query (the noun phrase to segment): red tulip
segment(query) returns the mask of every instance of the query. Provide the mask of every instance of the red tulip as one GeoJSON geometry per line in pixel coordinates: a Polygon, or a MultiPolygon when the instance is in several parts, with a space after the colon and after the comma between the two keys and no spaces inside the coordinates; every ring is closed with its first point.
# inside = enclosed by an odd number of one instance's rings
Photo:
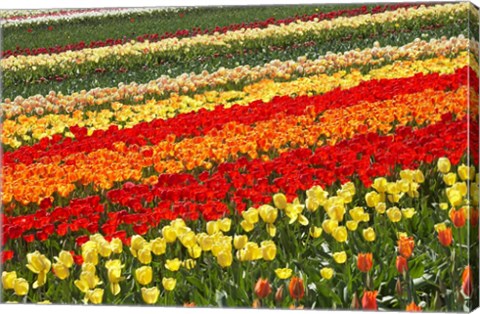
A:
{"type": "Polygon", "coordinates": [[[471,269],[469,265],[467,266],[466,266],[462,274],[462,292],[467,296],[471,296],[473,289],[472,277],[471,273],[471,269]]]}
{"type": "Polygon", "coordinates": [[[364,293],[362,299],[362,308],[366,310],[378,310],[378,308],[376,298],[378,291],[364,291],[364,293]]]}
{"type": "Polygon", "coordinates": [[[357,257],[357,266],[360,271],[365,272],[369,272],[373,265],[372,254],[373,253],[359,253],[357,257]]]}
{"type": "Polygon", "coordinates": [[[409,270],[408,269],[407,259],[400,255],[398,255],[396,261],[396,265],[397,271],[401,274],[409,270]]]}
{"type": "Polygon", "coordinates": [[[411,303],[406,306],[406,311],[415,312],[421,312],[422,310],[422,308],[417,305],[413,300],[411,303]]]}
{"type": "Polygon", "coordinates": [[[302,299],[304,296],[304,287],[303,280],[295,276],[291,278],[289,286],[289,291],[292,298],[298,300],[302,299]]]}
{"type": "Polygon", "coordinates": [[[439,241],[442,245],[447,247],[451,245],[452,241],[452,229],[448,227],[448,228],[439,231],[438,233],[438,237],[439,241]]]}
{"type": "Polygon", "coordinates": [[[268,281],[268,279],[259,278],[255,286],[254,290],[256,295],[261,299],[266,298],[271,292],[271,287],[268,281]]]}

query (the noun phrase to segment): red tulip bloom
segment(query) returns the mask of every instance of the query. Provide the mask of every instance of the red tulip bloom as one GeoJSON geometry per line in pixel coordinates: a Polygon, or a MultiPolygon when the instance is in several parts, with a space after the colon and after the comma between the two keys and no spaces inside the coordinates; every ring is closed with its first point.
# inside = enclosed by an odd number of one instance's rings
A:
{"type": "Polygon", "coordinates": [[[378,306],[377,304],[376,297],[378,293],[378,291],[364,291],[364,293],[362,299],[362,308],[366,310],[378,310],[378,306]]]}
{"type": "Polygon", "coordinates": [[[409,270],[408,269],[407,259],[400,255],[398,255],[396,261],[396,265],[397,271],[401,274],[409,270]]]}
{"type": "Polygon", "coordinates": [[[469,265],[467,266],[466,266],[462,274],[462,292],[467,296],[471,296],[473,288],[472,278],[471,273],[471,269],[469,265]]]}
{"type": "Polygon", "coordinates": [[[447,247],[451,245],[452,241],[452,230],[451,228],[447,228],[443,230],[441,230],[439,231],[438,236],[439,241],[443,246],[447,247]]]}
{"type": "Polygon", "coordinates": [[[452,209],[450,212],[450,218],[452,222],[456,228],[460,228],[464,226],[466,222],[466,220],[465,209],[462,208],[458,210],[452,209]]]}
{"type": "Polygon", "coordinates": [[[292,277],[290,281],[289,287],[289,291],[292,298],[298,300],[302,299],[304,296],[304,287],[303,280],[297,277],[292,277]]]}
{"type": "Polygon", "coordinates": [[[420,307],[412,301],[411,303],[406,306],[406,311],[415,312],[421,312],[422,310],[422,308],[420,307]]]}
{"type": "Polygon", "coordinates": [[[398,241],[398,247],[400,255],[407,259],[412,255],[414,247],[414,241],[413,237],[401,237],[398,241]]]}
{"type": "Polygon", "coordinates": [[[360,271],[365,272],[369,272],[373,265],[372,253],[359,253],[357,257],[357,266],[360,271]]]}
{"type": "Polygon", "coordinates": [[[271,293],[271,289],[268,279],[259,278],[255,286],[254,290],[256,295],[261,299],[265,298],[271,293]]]}
{"type": "Polygon", "coordinates": [[[5,250],[7,251],[2,251],[1,253],[1,257],[2,263],[6,263],[4,262],[11,260],[14,256],[14,252],[11,250],[5,250]]]}

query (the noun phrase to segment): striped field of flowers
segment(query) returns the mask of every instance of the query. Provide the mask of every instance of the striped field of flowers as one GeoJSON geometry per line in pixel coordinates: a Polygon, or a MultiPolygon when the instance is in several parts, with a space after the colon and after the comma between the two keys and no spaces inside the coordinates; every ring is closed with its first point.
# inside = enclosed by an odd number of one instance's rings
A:
{"type": "Polygon", "coordinates": [[[67,9],[0,12],[4,37],[1,64],[4,91],[1,103],[2,182],[0,303],[88,304],[315,309],[344,309],[467,312],[479,306],[479,167],[478,130],[479,68],[478,9],[466,2],[437,4],[427,3],[281,6],[229,8],[67,9]]]}

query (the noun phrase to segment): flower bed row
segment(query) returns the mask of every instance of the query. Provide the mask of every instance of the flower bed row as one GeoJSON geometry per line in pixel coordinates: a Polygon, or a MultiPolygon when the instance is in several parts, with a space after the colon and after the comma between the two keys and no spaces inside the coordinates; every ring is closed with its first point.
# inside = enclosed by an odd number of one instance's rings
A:
{"type": "MultiPolygon", "coordinates": [[[[365,6],[351,9],[343,9],[324,13],[320,12],[301,16],[289,17],[278,19],[274,17],[261,21],[247,22],[230,24],[225,26],[215,26],[209,29],[203,29],[198,27],[190,29],[180,29],[176,31],[168,31],[164,33],[157,33],[145,34],[132,38],[128,37],[118,38],[110,38],[106,40],[99,40],[88,42],[81,41],[61,46],[33,48],[22,48],[17,46],[15,50],[6,50],[1,53],[3,58],[7,58],[11,56],[49,54],[80,50],[87,48],[96,48],[117,45],[122,45],[134,40],[140,42],[148,41],[154,42],[168,38],[181,38],[207,34],[222,33],[229,31],[236,31],[241,29],[264,28],[271,24],[278,25],[282,24],[287,25],[298,20],[304,21],[313,21],[315,18],[319,20],[328,20],[336,18],[340,16],[355,16],[368,13],[375,14],[398,9],[399,8],[406,8],[419,5],[407,3],[403,4],[380,5],[369,8],[365,6]]],[[[31,19],[33,17],[42,17],[43,15],[23,16],[9,17],[7,20],[31,19]]],[[[68,14],[76,13],[85,11],[67,11],[68,14]]],[[[102,10],[85,10],[89,12],[102,12],[102,10]]],[[[54,13],[56,15],[62,15],[62,11],[54,13]]],[[[142,11],[128,11],[129,14],[133,12],[137,13],[142,11]]],[[[54,14],[48,13],[49,17],[54,14]]],[[[127,12],[123,9],[122,12],[127,12]]]]}
{"type": "Polygon", "coordinates": [[[430,42],[421,41],[407,42],[403,47],[380,47],[376,45],[372,48],[367,48],[359,52],[351,51],[335,54],[319,55],[317,59],[303,57],[296,60],[274,61],[254,67],[247,65],[235,67],[231,69],[216,69],[213,73],[203,72],[191,75],[183,74],[175,78],[163,75],[157,79],[144,84],[122,84],[117,88],[96,88],[87,92],[75,93],[65,95],[52,91],[44,96],[35,96],[27,98],[17,97],[12,101],[8,97],[2,105],[7,119],[23,114],[40,114],[54,112],[69,112],[94,106],[98,107],[118,101],[138,104],[146,99],[159,97],[165,94],[193,92],[211,86],[224,86],[244,82],[248,84],[265,78],[286,79],[297,76],[310,75],[328,72],[341,68],[382,65],[382,59],[389,62],[405,58],[405,59],[426,57],[431,53],[447,56],[456,54],[469,46],[469,40],[462,37],[448,39],[434,39],[430,42]]]}
{"type": "Polygon", "coordinates": [[[1,61],[5,84],[10,84],[30,78],[74,72],[81,74],[91,72],[101,63],[103,67],[121,67],[127,55],[129,60],[125,67],[137,64],[142,66],[147,65],[151,62],[156,63],[158,59],[164,60],[170,58],[174,60],[182,59],[191,59],[193,55],[202,55],[209,54],[213,48],[216,51],[236,51],[240,46],[242,50],[246,48],[263,47],[280,43],[286,45],[294,42],[303,41],[299,36],[300,31],[306,39],[313,39],[325,42],[331,37],[338,37],[343,32],[350,34],[354,30],[361,33],[375,33],[385,28],[392,28],[398,22],[414,28],[449,19],[452,13],[461,20],[461,15],[468,13],[469,6],[462,4],[448,5],[434,6],[426,8],[399,10],[371,15],[361,15],[357,17],[347,18],[340,17],[330,21],[308,22],[298,22],[283,26],[270,26],[264,29],[256,29],[232,32],[215,36],[205,35],[180,39],[167,39],[154,43],[138,43],[77,51],[50,55],[26,56],[10,57],[1,61]],[[422,15],[422,20],[414,19],[417,15],[422,15]],[[28,77],[25,70],[28,65],[28,77]]]}
{"type": "MultiPolygon", "coordinates": [[[[6,166],[16,163],[21,163],[28,165],[50,156],[58,155],[63,158],[72,153],[89,152],[101,148],[114,149],[114,144],[118,142],[125,142],[131,144],[158,143],[167,138],[171,134],[175,135],[176,141],[186,138],[202,136],[214,128],[218,129],[229,122],[238,122],[248,125],[258,122],[273,119],[277,113],[283,112],[287,115],[299,115],[305,113],[306,108],[312,104],[315,108],[314,112],[321,112],[327,109],[342,108],[352,106],[361,101],[370,102],[388,100],[400,95],[418,93],[428,89],[441,91],[450,89],[455,90],[466,84],[468,76],[473,80],[478,79],[474,71],[469,68],[465,67],[452,74],[419,74],[412,77],[365,81],[356,86],[344,90],[336,89],[329,91],[322,95],[310,97],[306,95],[294,98],[287,96],[277,97],[268,102],[260,101],[255,101],[245,106],[235,105],[229,108],[217,106],[211,111],[202,110],[178,115],[167,120],[157,119],[135,125],[130,129],[122,129],[112,126],[105,130],[98,130],[89,135],[87,127],[72,126],[70,130],[74,136],[73,140],[56,135],[51,139],[44,138],[40,143],[30,146],[24,146],[13,152],[4,152],[4,162],[6,166]],[[345,104],[344,99],[356,99],[345,104]]],[[[321,82],[325,85],[325,79],[321,78],[321,82]]]]}

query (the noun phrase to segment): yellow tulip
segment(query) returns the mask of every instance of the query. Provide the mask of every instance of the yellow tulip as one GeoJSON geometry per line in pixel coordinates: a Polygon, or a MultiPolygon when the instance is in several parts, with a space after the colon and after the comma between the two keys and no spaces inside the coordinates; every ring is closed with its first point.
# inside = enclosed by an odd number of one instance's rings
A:
{"type": "MultiPolygon", "coordinates": [[[[246,222],[247,221],[250,225],[252,225],[256,224],[259,220],[259,214],[258,210],[252,207],[246,211],[242,212],[242,216],[246,222]]],[[[253,227],[252,228],[253,230],[253,227]]]]}
{"type": "Polygon", "coordinates": [[[347,230],[344,226],[340,226],[340,227],[335,228],[332,233],[332,235],[335,239],[338,242],[343,243],[341,242],[346,242],[348,238],[348,234],[347,230]]]}
{"type": "Polygon", "coordinates": [[[177,234],[174,228],[170,226],[165,226],[162,230],[162,234],[167,243],[172,243],[176,241],[177,235],[177,234]]]}
{"type": "Polygon", "coordinates": [[[458,206],[462,205],[463,200],[462,193],[457,189],[453,187],[451,188],[447,188],[446,191],[447,197],[449,201],[452,206],[458,206]]]}
{"type": "Polygon", "coordinates": [[[2,273],[2,286],[4,290],[14,289],[14,282],[17,278],[17,275],[15,271],[8,272],[4,271],[2,273]]]}
{"type": "Polygon", "coordinates": [[[442,210],[447,210],[449,208],[448,203],[444,202],[443,202],[439,204],[439,208],[442,210]]]}
{"type": "Polygon", "coordinates": [[[123,251],[123,245],[122,241],[118,238],[113,238],[110,243],[111,249],[113,253],[118,254],[122,253],[123,251]]]}
{"type": "Polygon", "coordinates": [[[357,221],[358,222],[368,222],[370,218],[368,214],[364,212],[364,208],[362,207],[354,207],[353,209],[349,210],[349,213],[353,220],[357,221]]]}
{"type": "Polygon", "coordinates": [[[398,222],[401,220],[402,216],[401,210],[396,207],[392,207],[387,210],[387,215],[389,219],[393,222],[398,222]]]}
{"type": "Polygon", "coordinates": [[[324,231],[328,234],[331,234],[335,228],[336,229],[338,226],[338,221],[330,219],[326,219],[322,224],[322,227],[324,231]]]}
{"type": "Polygon", "coordinates": [[[254,224],[252,224],[246,220],[243,220],[240,224],[243,229],[245,232],[249,232],[253,230],[254,228],[254,224]]]}
{"type": "Polygon", "coordinates": [[[314,238],[319,238],[321,235],[323,231],[324,230],[320,227],[312,226],[310,229],[310,236],[314,238]]]}
{"type": "Polygon", "coordinates": [[[276,226],[273,224],[266,224],[266,230],[268,234],[272,237],[274,237],[276,234],[276,226]]]}
{"type": "Polygon", "coordinates": [[[405,208],[401,210],[403,217],[407,219],[411,219],[415,214],[416,212],[414,208],[405,208]]]}
{"type": "Polygon", "coordinates": [[[273,200],[275,207],[281,210],[285,209],[287,205],[287,200],[286,196],[282,193],[281,193],[274,194],[273,199],[273,200]]]}
{"type": "Polygon", "coordinates": [[[278,214],[278,209],[273,207],[269,205],[263,205],[258,208],[259,215],[265,223],[273,224],[277,218],[278,214]]]}
{"type": "Polygon", "coordinates": [[[369,242],[373,242],[376,238],[376,234],[373,228],[371,227],[368,228],[363,230],[362,233],[365,240],[369,242]]]}
{"type": "Polygon", "coordinates": [[[373,191],[371,192],[370,192],[365,195],[365,199],[368,207],[375,207],[380,201],[380,196],[377,192],[373,191]]]}
{"type": "Polygon", "coordinates": [[[329,280],[333,277],[334,271],[333,269],[328,267],[325,267],[320,270],[321,277],[327,280],[329,280]]]}
{"type": "Polygon", "coordinates": [[[274,242],[270,240],[266,241],[264,241],[261,243],[261,247],[263,259],[267,261],[271,261],[275,259],[277,251],[277,250],[276,246],[274,242]]]}
{"type": "Polygon", "coordinates": [[[202,253],[202,249],[199,245],[195,245],[191,247],[190,247],[187,249],[190,257],[196,259],[200,257],[202,253]]]}
{"type": "Polygon", "coordinates": [[[450,172],[443,176],[443,180],[446,185],[451,186],[456,183],[457,177],[456,173],[450,172]]]}
{"type": "Polygon", "coordinates": [[[231,219],[229,218],[224,218],[220,220],[218,220],[218,224],[220,231],[225,232],[226,232],[230,231],[231,227],[231,219]]]}
{"type": "Polygon", "coordinates": [[[29,290],[29,283],[23,278],[16,278],[13,283],[13,287],[15,294],[19,296],[23,296],[27,294],[29,290]]]}
{"type": "Polygon", "coordinates": [[[379,177],[375,179],[373,184],[372,185],[373,188],[378,192],[382,193],[386,191],[387,185],[388,182],[386,178],[382,177],[379,177]]]}
{"type": "Polygon", "coordinates": [[[103,242],[98,243],[98,255],[99,253],[102,257],[109,258],[112,252],[111,246],[109,242],[105,240],[101,241],[103,242]]]}
{"type": "Polygon", "coordinates": [[[147,304],[155,304],[157,301],[160,294],[160,292],[158,288],[156,287],[148,288],[142,287],[141,290],[142,297],[143,301],[147,304]]]}
{"type": "Polygon", "coordinates": [[[98,253],[97,249],[87,249],[82,251],[82,257],[84,261],[84,262],[94,264],[92,265],[97,265],[98,263],[98,253]]]}
{"type": "Polygon", "coordinates": [[[474,177],[475,173],[475,166],[469,167],[464,164],[461,165],[457,167],[459,168],[457,169],[458,173],[459,176],[462,181],[470,180],[474,177]]]}
{"type": "Polygon", "coordinates": [[[162,280],[162,284],[165,289],[165,290],[170,291],[174,290],[176,285],[176,279],[172,278],[165,278],[165,276],[162,280]]]}
{"type": "Polygon", "coordinates": [[[104,291],[103,289],[97,288],[96,289],[87,291],[86,296],[85,294],[85,299],[87,299],[93,304],[101,304],[103,299],[104,291]]]}
{"type": "MultiPolygon", "coordinates": [[[[137,251],[141,249],[146,245],[149,243],[141,236],[139,235],[133,235],[131,238],[130,245],[131,249],[135,251],[137,251]]],[[[134,256],[136,257],[135,254],[134,256]]]]}
{"type": "Polygon", "coordinates": [[[292,269],[288,268],[277,268],[275,271],[276,274],[279,279],[287,279],[291,277],[292,273],[292,269]]]}
{"type": "Polygon", "coordinates": [[[182,266],[189,270],[195,267],[196,263],[196,261],[192,259],[188,259],[182,262],[182,266]]]}
{"type": "Polygon", "coordinates": [[[231,251],[229,250],[223,250],[219,252],[218,252],[217,256],[216,256],[218,264],[223,268],[230,267],[233,261],[233,256],[231,251]]]}
{"type": "Polygon", "coordinates": [[[355,231],[358,227],[358,222],[353,220],[352,220],[346,222],[346,227],[351,231],[355,231]]]}
{"type": "Polygon", "coordinates": [[[451,164],[448,158],[444,157],[441,157],[437,162],[437,166],[438,170],[442,173],[447,173],[450,171],[451,165],[451,164]]]}
{"type": "Polygon", "coordinates": [[[195,233],[192,231],[188,231],[180,235],[178,235],[178,238],[184,247],[188,248],[193,246],[196,245],[196,240],[195,233]]]}
{"type": "Polygon", "coordinates": [[[149,266],[143,266],[141,267],[136,269],[135,272],[135,277],[138,283],[142,285],[147,285],[152,281],[153,277],[153,272],[151,267],[149,266]]]}
{"type": "Polygon", "coordinates": [[[386,211],[386,203],[384,202],[379,202],[375,207],[375,211],[380,214],[384,214],[386,211]]]}
{"type": "Polygon", "coordinates": [[[59,256],[54,259],[58,262],[60,262],[69,268],[72,267],[74,262],[73,257],[70,252],[63,250],[59,253],[59,256]]]}
{"type": "Polygon", "coordinates": [[[407,169],[403,169],[405,170],[401,170],[399,174],[401,179],[410,182],[412,182],[414,179],[415,174],[414,171],[407,169]]]}
{"type": "Polygon", "coordinates": [[[61,280],[63,280],[69,277],[70,273],[68,267],[63,264],[64,263],[58,262],[60,263],[54,263],[52,266],[53,269],[56,277],[57,277],[61,280]]]}
{"type": "Polygon", "coordinates": [[[343,251],[339,252],[333,253],[333,259],[334,259],[336,263],[341,264],[345,263],[347,259],[347,256],[345,251],[343,251]]]}
{"type": "Polygon", "coordinates": [[[166,260],[165,267],[167,269],[174,272],[179,270],[179,269],[181,265],[181,261],[177,258],[176,258],[172,260],[168,259],[166,260]]]}
{"type": "Polygon", "coordinates": [[[159,237],[155,239],[150,241],[152,253],[158,256],[164,254],[166,251],[166,240],[163,238],[159,237]]]}
{"type": "Polygon", "coordinates": [[[414,171],[414,180],[418,183],[423,183],[425,180],[423,172],[420,170],[418,169],[414,171]]]}
{"type": "Polygon", "coordinates": [[[234,248],[238,250],[243,249],[248,241],[248,237],[245,235],[235,235],[233,240],[234,248]]]}
{"type": "Polygon", "coordinates": [[[139,250],[137,254],[138,254],[137,257],[139,261],[143,264],[150,264],[152,260],[152,256],[151,251],[149,246],[145,246],[145,247],[139,250]]]}
{"type": "Polygon", "coordinates": [[[210,235],[212,235],[219,232],[219,226],[217,221],[208,221],[206,225],[207,233],[210,235]]]}
{"type": "Polygon", "coordinates": [[[38,279],[34,282],[33,287],[35,289],[39,287],[44,285],[46,282],[47,273],[51,270],[51,264],[50,260],[45,257],[46,256],[39,253],[41,252],[35,251],[35,252],[27,254],[27,258],[28,264],[26,265],[28,269],[34,273],[38,274],[38,279]]]}

